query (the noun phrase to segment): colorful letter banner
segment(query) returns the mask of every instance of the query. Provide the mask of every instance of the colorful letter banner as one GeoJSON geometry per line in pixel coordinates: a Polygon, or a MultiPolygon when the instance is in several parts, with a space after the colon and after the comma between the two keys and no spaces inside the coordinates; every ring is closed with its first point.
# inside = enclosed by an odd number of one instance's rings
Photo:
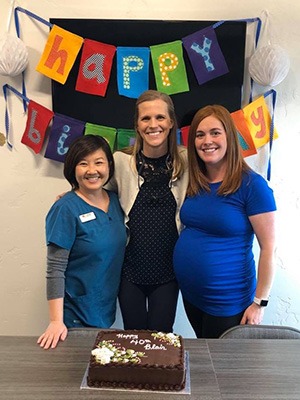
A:
{"type": "Polygon", "coordinates": [[[180,40],[153,46],[150,46],[151,51],[151,55],[157,88],[159,91],[164,92],[170,95],[173,94],[189,91],[189,88],[183,55],[182,42],[180,40]]]}
{"type": "Polygon", "coordinates": [[[117,78],[119,94],[131,98],[138,98],[140,94],[149,88],[149,66],[150,50],[146,47],[117,47],[117,78]]]}
{"type": "Polygon", "coordinates": [[[47,128],[50,122],[53,117],[54,113],[48,109],[35,102],[30,99],[28,106],[28,115],[25,130],[21,140],[22,143],[33,149],[33,151],[37,154],[41,151],[44,141],[47,128]]]}
{"type": "Polygon", "coordinates": [[[232,117],[236,126],[238,132],[239,140],[242,151],[243,157],[245,157],[253,155],[257,153],[253,140],[245,119],[244,114],[242,110],[238,110],[230,114],[232,117]]]}
{"type": "Polygon", "coordinates": [[[84,42],[79,70],[75,89],[78,91],[101,96],[105,96],[110,77],[114,54],[116,50],[115,46],[88,39],[85,39],[84,42]]]}
{"type": "Polygon", "coordinates": [[[182,39],[183,44],[188,54],[199,85],[229,72],[228,67],[220,47],[213,27],[208,27],[197,32],[182,39]]]}
{"type": "Polygon", "coordinates": [[[136,138],[136,134],[135,130],[122,128],[117,130],[118,135],[117,136],[117,147],[118,151],[120,149],[134,145],[136,138]]]}
{"type": "Polygon", "coordinates": [[[63,84],[65,83],[83,42],[83,38],[54,25],[50,31],[44,51],[38,64],[36,70],[54,80],[63,84]]]}
{"type": "MultiPolygon", "coordinates": [[[[249,129],[256,148],[259,148],[269,142],[270,138],[271,117],[263,95],[256,100],[252,102],[243,108],[243,111],[246,122],[249,129]]],[[[274,127],[274,139],[278,138],[278,133],[274,127]]]]}
{"type": "Polygon", "coordinates": [[[54,160],[61,162],[64,162],[65,157],[71,143],[78,137],[82,136],[83,134],[85,123],[81,121],[59,114],[55,114],[51,131],[50,132],[49,139],[45,154],[45,157],[54,160]]]}
{"type": "Polygon", "coordinates": [[[181,130],[182,142],[185,147],[187,147],[188,143],[188,137],[190,126],[183,126],[185,127],[181,127],[181,130]]]}
{"type": "Polygon", "coordinates": [[[101,136],[106,139],[109,144],[112,151],[114,151],[115,144],[116,138],[116,134],[117,130],[115,128],[89,123],[87,122],[85,125],[85,129],[84,134],[86,135],[88,134],[101,136]]]}

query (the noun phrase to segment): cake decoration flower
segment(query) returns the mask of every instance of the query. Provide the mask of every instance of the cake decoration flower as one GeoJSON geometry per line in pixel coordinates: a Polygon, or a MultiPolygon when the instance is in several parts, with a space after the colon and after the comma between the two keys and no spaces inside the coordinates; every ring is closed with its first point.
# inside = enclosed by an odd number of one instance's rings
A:
{"type": "Polygon", "coordinates": [[[132,349],[126,349],[120,346],[120,345],[109,340],[107,341],[104,340],[98,344],[97,348],[92,350],[91,354],[95,357],[95,361],[101,364],[106,364],[111,362],[122,363],[140,363],[141,357],[145,357],[145,352],[137,352],[132,349]]]}
{"type": "Polygon", "coordinates": [[[114,352],[109,349],[105,347],[101,348],[97,348],[92,350],[92,355],[95,356],[96,361],[100,363],[101,364],[105,364],[110,363],[111,359],[114,354],[114,352]]]}
{"type": "Polygon", "coordinates": [[[152,336],[155,338],[159,339],[159,341],[167,342],[175,347],[181,347],[180,339],[179,336],[173,333],[168,333],[158,332],[156,333],[152,333],[152,336]]]}

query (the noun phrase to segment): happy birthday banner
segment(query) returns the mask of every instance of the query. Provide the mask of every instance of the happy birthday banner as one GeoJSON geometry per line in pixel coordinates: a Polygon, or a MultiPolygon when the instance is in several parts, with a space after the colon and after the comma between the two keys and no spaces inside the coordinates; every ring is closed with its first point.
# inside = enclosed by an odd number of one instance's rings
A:
{"type": "MultiPolygon", "coordinates": [[[[91,134],[103,136],[108,142],[112,151],[132,145],[135,139],[135,130],[104,126],[81,121],[58,113],[54,113],[41,105],[29,99],[10,85],[6,84],[2,87],[6,103],[5,122],[7,143],[12,147],[9,140],[9,115],[7,107],[7,103],[8,89],[28,103],[27,121],[21,142],[33,150],[36,154],[40,153],[49,130],[49,135],[44,157],[60,162],[64,162],[65,157],[70,145],[77,137],[88,134],[91,134]]],[[[242,153],[244,157],[256,154],[258,148],[268,143],[270,144],[270,154],[272,147],[273,139],[277,138],[278,134],[274,126],[274,111],[276,92],[272,89],[242,109],[232,112],[231,114],[236,125],[242,153]],[[273,109],[271,114],[265,99],[272,94],[273,102],[273,109]]],[[[187,145],[189,126],[185,126],[179,129],[179,144],[187,145]]],[[[270,180],[270,161],[269,159],[268,176],[270,180]]]]}
{"type": "MultiPolygon", "coordinates": [[[[136,98],[149,87],[149,67],[151,59],[157,89],[170,95],[189,91],[189,84],[183,54],[184,50],[187,54],[197,81],[201,85],[229,72],[225,58],[219,45],[215,31],[225,21],[221,21],[175,41],[146,47],[122,47],[84,38],[49,22],[23,8],[15,7],[15,20],[17,35],[20,39],[19,11],[49,26],[50,32],[44,50],[36,68],[38,72],[64,85],[79,53],[81,51],[80,65],[74,90],[104,97],[108,87],[115,55],[117,68],[117,84],[119,94],[131,98],[136,98]]],[[[63,162],[70,145],[77,137],[86,134],[97,134],[106,138],[112,150],[123,148],[134,143],[135,137],[134,130],[94,124],[53,112],[27,98],[23,76],[22,94],[9,85],[4,85],[3,90],[6,103],[5,121],[7,144],[12,148],[9,138],[9,117],[7,107],[7,90],[10,90],[22,98],[23,104],[28,104],[27,123],[21,142],[32,149],[37,155],[41,152],[48,132],[48,141],[44,156],[55,161],[63,162]]],[[[237,128],[242,153],[244,157],[256,154],[258,148],[269,142],[271,155],[272,141],[278,136],[274,126],[274,115],[276,92],[272,90],[244,108],[231,113],[237,128]],[[272,117],[270,114],[265,99],[269,94],[273,95],[272,117]]],[[[189,127],[185,126],[178,130],[178,142],[186,145],[189,127]]],[[[261,28],[260,18],[238,20],[239,21],[257,22],[256,40],[257,42],[261,28]]],[[[269,158],[268,177],[270,177],[270,160],[269,158]]]]}
{"type": "MultiPolygon", "coordinates": [[[[199,85],[221,76],[229,72],[225,58],[219,44],[215,31],[224,21],[220,21],[193,34],[169,43],[163,43],[148,47],[127,47],[115,46],[84,38],[52,24],[31,12],[20,7],[15,7],[15,21],[17,34],[20,38],[20,29],[18,12],[22,12],[31,17],[45,24],[51,29],[43,52],[35,70],[64,85],[80,51],[82,49],[80,63],[75,90],[89,94],[105,96],[110,79],[113,61],[116,53],[117,63],[117,81],[119,94],[131,98],[137,98],[143,92],[149,88],[149,79],[150,57],[152,64],[157,89],[170,95],[189,91],[189,85],[183,53],[184,49],[186,51],[199,85]]],[[[259,18],[241,19],[235,21],[258,22],[257,29],[259,33],[261,22],[259,18]]]]}

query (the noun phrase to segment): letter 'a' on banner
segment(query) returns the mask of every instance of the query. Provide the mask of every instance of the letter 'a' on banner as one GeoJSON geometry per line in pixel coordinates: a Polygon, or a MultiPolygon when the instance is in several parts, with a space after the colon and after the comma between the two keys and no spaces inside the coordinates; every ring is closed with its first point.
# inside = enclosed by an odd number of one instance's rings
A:
{"type": "Polygon", "coordinates": [[[66,81],[82,45],[84,39],[81,37],[65,30],[55,25],[54,24],[49,34],[47,42],[40,60],[36,68],[37,71],[58,82],[64,84],[66,81]]]}
{"type": "Polygon", "coordinates": [[[85,123],[81,121],[56,113],[53,119],[53,124],[49,135],[49,139],[45,154],[45,158],[48,158],[56,161],[63,162],[71,144],[75,139],[83,135],[85,123]]]}
{"type": "Polygon", "coordinates": [[[236,111],[231,113],[231,115],[237,129],[239,141],[241,148],[243,157],[247,157],[256,154],[257,152],[255,145],[250,132],[244,116],[243,110],[238,110],[236,111]]]}
{"type": "MultiPolygon", "coordinates": [[[[190,60],[199,85],[201,85],[208,81],[228,73],[229,71],[226,61],[219,45],[215,31],[213,27],[208,27],[186,37],[185,36],[182,40],[185,50],[186,50],[190,60]]],[[[235,46],[233,42],[231,46],[235,46]]]]}
{"type": "Polygon", "coordinates": [[[157,88],[160,91],[169,94],[169,95],[189,91],[189,87],[183,55],[182,42],[179,40],[176,41],[158,45],[150,46],[151,51],[151,55],[157,88]]]}
{"type": "Polygon", "coordinates": [[[96,124],[88,123],[88,121],[85,125],[85,128],[84,135],[88,135],[88,134],[101,136],[106,139],[111,149],[111,151],[114,151],[117,130],[114,128],[96,124]]]}
{"type": "Polygon", "coordinates": [[[149,65],[150,51],[148,47],[117,47],[117,76],[118,90],[119,94],[131,98],[138,98],[144,91],[149,89],[149,65]]]}
{"type": "Polygon", "coordinates": [[[111,70],[116,47],[111,45],[88,39],[85,39],[84,42],[78,75],[75,89],[78,91],[94,95],[105,96],[110,78],[111,70]]]}
{"type": "MultiPolygon", "coordinates": [[[[250,132],[256,148],[260,148],[261,147],[270,141],[271,118],[267,104],[266,104],[264,96],[260,96],[258,99],[252,102],[243,108],[243,112],[245,117],[246,122],[250,132]]],[[[274,139],[278,138],[278,133],[274,127],[274,133],[273,137],[274,139]]]]}
{"type": "Polygon", "coordinates": [[[54,113],[50,110],[31,100],[30,99],[28,106],[28,116],[26,125],[24,133],[20,142],[33,149],[33,150],[37,155],[41,151],[44,141],[47,128],[50,122],[54,115],[54,113]]]}

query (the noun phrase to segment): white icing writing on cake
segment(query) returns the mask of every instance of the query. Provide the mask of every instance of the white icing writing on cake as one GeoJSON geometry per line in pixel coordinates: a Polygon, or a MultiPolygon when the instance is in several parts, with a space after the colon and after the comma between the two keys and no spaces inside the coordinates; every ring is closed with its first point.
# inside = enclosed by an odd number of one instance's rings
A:
{"type": "Polygon", "coordinates": [[[144,346],[145,350],[167,350],[167,349],[164,345],[160,344],[161,345],[151,344],[147,344],[144,346]]]}
{"type": "Polygon", "coordinates": [[[119,333],[115,336],[117,336],[117,338],[128,339],[138,339],[138,335],[136,334],[127,334],[119,333]]]}
{"type": "Polygon", "coordinates": [[[141,345],[144,345],[146,343],[150,343],[152,342],[148,339],[132,339],[131,341],[130,339],[130,344],[139,345],[137,344],[141,345]]]}

